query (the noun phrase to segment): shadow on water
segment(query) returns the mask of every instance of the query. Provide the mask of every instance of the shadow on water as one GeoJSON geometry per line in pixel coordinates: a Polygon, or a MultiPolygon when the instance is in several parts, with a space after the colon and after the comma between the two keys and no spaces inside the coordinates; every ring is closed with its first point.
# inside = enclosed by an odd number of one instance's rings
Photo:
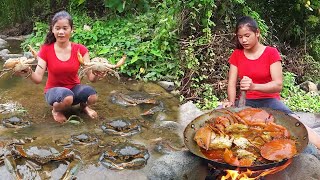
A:
{"type": "MultiPolygon", "coordinates": [[[[79,106],[75,106],[66,112],[68,116],[75,114],[85,121],[79,125],[71,124],[59,124],[54,121],[51,114],[51,108],[45,101],[43,91],[45,83],[45,78],[40,85],[33,84],[29,79],[24,79],[20,77],[10,77],[10,75],[5,75],[0,80],[0,104],[11,102],[19,104],[26,112],[24,116],[32,122],[31,126],[19,129],[8,128],[0,127],[0,134],[3,139],[37,137],[36,141],[39,145],[56,146],[56,141],[63,139],[65,140],[78,133],[87,132],[95,134],[100,139],[100,143],[107,143],[113,141],[121,141],[126,138],[129,142],[141,144],[147,147],[151,156],[146,166],[137,170],[126,170],[118,171],[110,170],[98,163],[98,159],[101,153],[101,149],[94,146],[87,146],[80,151],[84,164],[77,175],[78,179],[133,179],[146,179],[146,172],[150,163],[162,155],[154,151],[151,146],[153,139],[160,138],[169,142],[174,146],[179,147],[183,146],[182,140],[179,134],[170,128],[165,128],[157,125],[160,121],[176,122],[178,118],[178,112],[179,100],[175,97],[156,84],[126,80],[122,79],[119,81],[112,77],[94,83],[90,83],[83,79],[82,83],[88,84],[94,87],[98,93],[99,99],[97,103],[91,107],[99,113],[99,119],[95,120],[90,119],[83,113],[79,110],[79,106]],[[110,94],[113,90],[120,93],[139,92],[150,94],[157,100],[163,102],[165,110],[146,117],[139,115],[153,105],[151,105],[123,107],[112,103],[110,99],[110,94]],[[100,126],[103,121],[109,121],[118,118],[123,118],[138,119],[142,127],[142,132],[129,137],[120,137],[107,135],[101,130],[100,126]]],[[[55,169],[45,172],[45,168],[41,170],[41,178],[57,179],[62,176],[67,167],[65,163],[59,163],[55,169]]],[[[11,176],[3,164],[0,169],[1,176],[10,179],[11,176]]],[[[27,166],[20,165],[18,169],[22,172],[27,171],[27,166]]],[[[11,114],[0,114],[1,119],[7,118],[11,114]]]]}

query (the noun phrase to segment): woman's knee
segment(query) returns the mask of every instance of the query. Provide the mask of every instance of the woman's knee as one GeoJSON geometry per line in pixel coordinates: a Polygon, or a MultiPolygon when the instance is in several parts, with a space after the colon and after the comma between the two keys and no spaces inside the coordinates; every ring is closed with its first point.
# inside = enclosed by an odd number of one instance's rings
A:
{"type": "Polygon", "coordinates": [[[86,85],[78,85],[71,89],[73,92],[75,96],[74,96],[75,98],[73,103],[74,105],[79,103],[83,103],[92,104],[96,102],[97,100],[97,94],[95,90],[90,86],[86,85]]]}
{"type": "Polygon", "coordinates": [[[63,99],[62,103],[66,105],[67,106],[71,106],[73,104],[73,100],[74,100],[73,96],[67,96],[63,99]]]}
{"type": "Polygon", "coordinates": [[[56,87],[48,90],[45,95],[45,98],[48,103],[48,104],[52,105],[54,104],[69,103],[75,99],[73,99],[74,93],[72,91],[66,88],[62,87],[56,87]]]}
{"type": "Polygon", "coordinates": [[[93,103],[97,102],[98,98],[98,95],[97,94],[93,94],[88,97],[87,104],[95,104],[93,103]]]}

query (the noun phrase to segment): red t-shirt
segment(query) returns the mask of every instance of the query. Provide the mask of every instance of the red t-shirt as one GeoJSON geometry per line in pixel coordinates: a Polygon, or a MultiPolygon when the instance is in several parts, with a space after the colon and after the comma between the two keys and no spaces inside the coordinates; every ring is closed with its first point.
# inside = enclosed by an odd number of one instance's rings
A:
{"type": "MultiPolygon", "coordinates": [[[[258,59],[253,60],[247,59],[244,53],[244,50],[236,49],[231,55],[230,60],[229,58],[229,63],[237,67],[238,69],[238,76],[241,80],[242,79],[244,75],[252,79],[253,83],[260,84],[264,84],[269,82],[273,80],[272,79],[270,71],[270,65],[278,61],[282,61],[279,53],[277,49],[272,47],[267,46],[262,54],[258,59]]],[[[245,98],[252,99],[271,98],[275,98],[280,99],[280,97],[279,93],[266,93],[258,91],[248,91],[245,98]]]]}
{"type": "Polygon", "coordinates": [[[65,87],[69,89],[70,89],[81,82],[78,76],[78,72],[80,65],[77,56],[78,49],[80,52],[83,55],[88,52],[88,50],[84,45],[73,43],[71,45],[71,55],[68,61],[62,61],[57,58],[54,48],[54,43],[51,44],[47,45],[43,45],[40,49],[38,56],[43,59],[47,63],[48,77],[44,91],[46,92],[49,89],[55,87],[65,87]]]}

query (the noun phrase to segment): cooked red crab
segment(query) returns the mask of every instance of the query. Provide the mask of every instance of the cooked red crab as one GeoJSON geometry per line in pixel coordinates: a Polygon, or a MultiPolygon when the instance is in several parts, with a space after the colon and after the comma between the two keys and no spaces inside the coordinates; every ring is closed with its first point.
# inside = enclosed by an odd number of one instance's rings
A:
{"type": "Polygon", "coordinates": [[[260,148],[261,150],[261,156],[266,159],[268,160],[275,161],[280,161],[287,158],[288,159],[292,158],[293,156],[297,154],[297,150],[295,145],[295,141],[288,139],[275,139],[265,144],[260,148]]]}
{"type": "Polygon", "coordinates": [[[249,124],[252,123],[265,123],[274,122],[274,118],[271,114],[266,111],[262,109],[254,108],[247,108],[238,112],[237,114],[249,124]]]}

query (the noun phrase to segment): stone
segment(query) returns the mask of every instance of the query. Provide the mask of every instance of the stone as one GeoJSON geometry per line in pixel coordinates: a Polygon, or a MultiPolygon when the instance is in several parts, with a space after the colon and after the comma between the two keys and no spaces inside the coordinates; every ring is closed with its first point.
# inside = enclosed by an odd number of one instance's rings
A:
{"type": "Polygon", "coordinates": [[[310,180],[319,180],[320,178],[320,170],[319,172],[320,166],[320,162],[315,156],[308,154],[300,154],[300,155],[294,158],[292,163],[284,170],[272,175],[268,175],[266,176],[266,180],[273,180],[277,179],[282,180],[303,180],[301,179],[310,180]]]}
{"type": "Polygon", "coordinates": [[[8,54],[9,53],[11,52],[7,49],[2,49],[0,52],[0,56],[2,60],[5,60],[8,54]]]}
{"type": "Polygon", "coordinates": [[[3,49],[8,46],[7,40],[6,42],[4,39],[0,39],[0,49],[3,49]]]}
{"type": "Polygon", "coordinates": [[[296,113],[300,118],[299,120],[304,124],[310,127],[311,128],[316,128],[320,127],[320,114],[316,114],[303,112],[296,112],[296,113]]]}
{"type": "Polygon", "coordinates": [[[165,155],[164,155],[155,161],[149,166],[151,167],[148,171],[147,175],[148,179],[153,180],[170,180],[191,179],[204,179],[207,173],[207,165],[208,164],[204,163],[203,159],[192,154],[188,151],[178,151],[165,155]]]}
{"type": "Polygon", "coordinates": [[[158,84],[159,85],[168,91],[170,91],[174,90],[174,83],[173,82],[165,81],[159,81],[158,84]]]}
{"type": "Polygon", "coordinates": [[[301,88],[301,89],[307,92],[309,92],[318,93],[319,89],[318,89],[316,84],[310,81],[306,81],[302,83],[298,86],[301,88]]]}
{"type": "Polygon", "coordinates": [[[192,103],[192,101],[190,101],[180,106],[179,115],[179,123],[185,128],[192,120],[201,115],[205,113],[201,111],[201,110],[197,108],[195,104],[192,103]]]}

